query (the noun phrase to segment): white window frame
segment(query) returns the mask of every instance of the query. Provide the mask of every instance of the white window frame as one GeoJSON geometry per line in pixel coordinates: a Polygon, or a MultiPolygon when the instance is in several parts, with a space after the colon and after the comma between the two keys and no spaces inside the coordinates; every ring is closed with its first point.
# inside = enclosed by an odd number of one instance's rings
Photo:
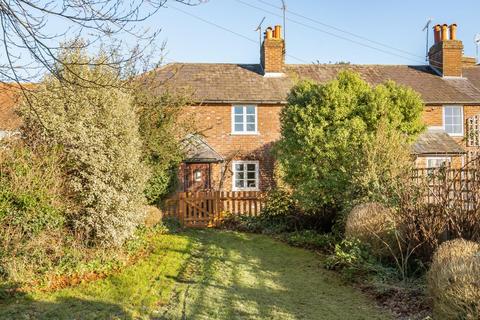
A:
{"type": "Polygon", "coordinates": [[[441,167],[430,167],[429,165],[429,161],[432,160],[441,160],[449,162],[451,166],[451,161],[452,161],[451,157],[441,156],[438,156],[434,157],[427,157],[426,160],[426,168],[429,169],[437,169],[441,167]]]}
{"type": "Polygon", "coordinates": [[[463,105],[444,105],[442,109],[443,115],[442,113],[443,129],[444,131],[451,136],[459,137],[463,137],[464,135],[465,128],[464,117],[464,110],[463,105]],[[461,111],[461,129],[462,129],[461,133],[448,133],[446,130],[446,121],[445,109],[447,108],[459,108],[461,111]]]}
{"type": "MultiPolygon", "coordinates": [[[[259,161],[232,161],[232,190],[235,191],[259,191],[259,185],[260,181],[259,176],[259,161]],[[255,164],[255,182],[256,186],[254,187],[244,187],[242,188],[236,187],[236,173],[235,166],[238,164],[244,164],[246,168],[247,164],[255,164]]],[[[243,180],[248,180],[245,176],[243,180]]],[[[246,173],[246,170],[243,171],[246,173]]]]}
{"type": "Polygon", "coordinates": [[[231,112],[231,131],[232,135],[258,135],[258,106],[256,105],[232,105],[231,112]],[[247,107],[254,107],[255,113],[255,130],[253,131],[246,131],[247,123],[246,119],[247,115],[246,111],[247,107]],[[243,130],[241,131],[236,131],[235,128],[235,108],[237,107],[242,107],[243,109],[243,130]]]}

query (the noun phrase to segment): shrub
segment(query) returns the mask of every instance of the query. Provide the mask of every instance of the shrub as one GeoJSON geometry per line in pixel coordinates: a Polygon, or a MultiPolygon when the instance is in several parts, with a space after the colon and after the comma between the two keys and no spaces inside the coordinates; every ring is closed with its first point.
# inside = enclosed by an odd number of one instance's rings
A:
{"type": "Polygon", "coordinates": [[[392,210],[379,203],[364,203],[356,206],[352,209],[347,218],[345,228],[345,236],[348,238],[355,238],[370,246],[373,254],[380,257],[384,257],[390,255],[387,246],[394,249],[396,245],[396,240],[394,235],[395,227],[394,214],[392,210]]]}
{"type": "Polygon", "coordinates": [[[119,76],[119,71],[109,67],[108,58],[102,54],[95,58],[91,58],[81,49],[62,50],[58,58],[66,68],[60,68],[57,76],[48,76],[38,85],[29,101],[25,101],[22,108],[25,121],[24,131],[30,145],[43,144],[51,146],[61,146],[65,159],[64,171],[67,176],[68,186],[75,204],[70,213],[71,220],[77,234],[82,236],[87,242],[105,245],[119,245],[132,235],[144,216],[143,208],[145,183],[148,171],[141,160],[142,145],[138,129],[138,119],[132,104],[131,95],[122,87],[123,83],[119,76]]]}
{"type": "MultiPolygon", "coordinates": [[[[375,140],[375,135],[383,124],[387,133],[394,132],[406,137],[405,142],[411,142],[424,128],[421,118],[423,103],[419,94],[410,89],[391,82],[372,87],[357,74],[345,71],[339,73],[336,79],[324,84],[320,84],[310,81],[303,81],[294,86],[288,96],[287,103],[281,114],[281,138],[276,146],[277,157],[284,170],[284,180],[294,189],[294,195],[303,209],[314,210],[325,205],[343,208],[345,202],[357,193],[362,197],[366,192],[352,185],[355,172],[363,171],[365,163],[361,158],[364,144],[375,140]]],[[[369,186],[368,180],[361,179],[361,186],[369,186]]],[[[378,158],[384,157],[380,151],[378,158]]]]}
{"type": "MultiPolygon", "coordinates": [[[[61,165],[62,159],[59,150],[51,150],[47,148],[38,148],[33,151],[18,141],[5,146],[0,146],[0,227],[2,231],[0,235],[0,245],[5,250],[4,254],[17,249],[26,241],[47,230],[57,230],[63,226],[65,219],[64,213],[68,204],[64,190],[64,177],[58,169],[61,165]]],[[[0,250],[0,259],[3,254],[0,250]]]]}
{"type": "Polygon", "coordinates": [[[374,260],[370,254],[369,249],[357,239],[344,239],[339,243],[335,244],[334,251],[331,255],[329,255],[325,261],[325,267],[328,269],[341,271],[343,276],[352,281],[354,276],[366,275],[372,271],[375,264],[374,260]]]}
{"type": "Polygon", "coordinates": [[[261,233],[264,229],[263,221],[258,217],[251,217],[242,215],[234,214],[230,212],[222,212],[222,221],[221,228],[232,230],[240,231],[242,232],[261,233]]]}
{"type": "Polygon", "coordinates": [[[433,299],[434,307],[434,315],[435,319],[460,319],[471,320],[480,318],[480,244],[474,242],[461,239],[446,242],[440,246],[434,255],[432,264],[428,274],[428,289],[433,299]]]}
{"type": "Polygon", "coordinates": [[[191,104],[190,95],[186,93],[184,94],[174,94],[167,91],[162,94],[157,94],[157,89],[155,83],[150,83],[142,81],[135,90],[134,95],[134,104],[139,116],[140,132],[143,144],[143,158],[150,168],[152,173],[147,183],[145,190],[145,194],[147,199],[150,204],[159,204],[163,198],[176,188],[178,166],[184,158],[184,149],[181,141],[191,133],[195,132],[195,124],[190,116],[186,121],[180,116],[185,113],[184,107],[191,104]]]}
{"type": "Polygon", "coordinates": [[[329,253],[333,251],[335,244],[335,237],[331,234],[319,233],[315,231],[311,230],[305,230],[296,232],[284,234],[281,238],[290,245],[310,249],[321,250],[321,251],[329,253]]]}

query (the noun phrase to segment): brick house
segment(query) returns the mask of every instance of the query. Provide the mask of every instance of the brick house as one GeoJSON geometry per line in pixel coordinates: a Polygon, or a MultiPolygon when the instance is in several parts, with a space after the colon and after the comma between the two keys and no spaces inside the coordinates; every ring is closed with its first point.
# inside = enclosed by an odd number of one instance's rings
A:
{"type": "Polygon", "coordinates": [[[228,190],[265,190],[274,186],[274,160],[270,152],[273,145],[280,137],[280,124],[279,115],[291,87],[296,79],[310,79],[320,82],[332,80],[340,70],[349,69],[357,72],[368,82],[373,85],[389,80],[411,87],[420,93],[425,103],[423,118],[429,129],[418,140],[411,150],[418,167],[436,167],[446,163],[459,167],[475,154],[480,144],[478,127],[480,123],[480,68],[473,57],[463,57],[463,43],[456,38],[456,25],[438,25],[434,27],[435,43],[430,49],[428,65],[413,66],[403,65],[363,65],[315,64],[293,65],[285,64],[285,44],[281,36],[280,26],[267,29],[261,49],[259,64],[227,64],[177,63],[169,64],[156,71],[156,77],[166,84],[160,89],[191,90],[197,103],[187,108],[188,116],[196,123],[204,126],[204,136],[197,137],[193,147],[189,150],[187,159],[180,168],[180,189],[191,191],[203,189],[228,190]]]}
{"type": "MultiPolygon", "coordinates": [[[[411,87],[420,93],[425,103],[423,117],[428,129],[413,146],[412,152],[418,167],[436,167],[446,163],[459,167],[478,153],[480,145],[480,70],[474,58],[463,57],[463,43],[456,38],[456,25],[436,25],[434,29],[435,42],[429,53],[430,61],[428,65],[411,66],[401,65],[285,64],[285,44],[281,36],[280,26],[267,29],[261,49],[259,64],[229,64],[171,63],[154,71],[155,78],[163,85],[158,86],[158,94],[165,90],[192,91],[195,103],[188,107],[184,116],[202,127],[202,136],[189,137],[187,147],[187,157],[180,167],[179,190],[191,191],[209,189],[231,191],[266,190],[274,186],[274,172],[275,162],[271,152],[272,147],[280,137],[280,123],[279,114],[286,102],[287,94],[297,79],[311,79],[320,83],[334,79],[339,71],[349,69],[358,72],[364,80],[374,85],[390,80],[411,87]]],[[[4,104],[0,99],[0,133],[12,132],[20,124],[12,111],[12,99],[8,98],[4,104]]]]}

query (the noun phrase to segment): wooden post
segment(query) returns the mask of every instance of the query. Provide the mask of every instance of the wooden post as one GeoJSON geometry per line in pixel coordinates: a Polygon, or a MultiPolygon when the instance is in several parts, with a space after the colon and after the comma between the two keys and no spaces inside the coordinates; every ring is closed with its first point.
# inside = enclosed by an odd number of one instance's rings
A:
{"type": "Polygon", "coordinates": [[[178,217],[183,227],[185,227],[185,199],[186,195],[184,192],[180,192],[178,195],[178,217]]]}

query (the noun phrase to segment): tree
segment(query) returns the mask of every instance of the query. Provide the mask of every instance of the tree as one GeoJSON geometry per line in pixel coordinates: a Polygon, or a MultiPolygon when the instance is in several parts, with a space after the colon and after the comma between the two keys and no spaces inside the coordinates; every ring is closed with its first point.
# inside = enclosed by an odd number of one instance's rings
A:
{"type": "MultiPolygon", "coordinates": [[[[372,87],[353,72],[345,71],[339,73],[336,79],[326,84],[320,84],[310,81],[299,82],[290,92],[287,105],[283,110],[281,116],[281,138],[276,147],[277,156],[285,172],[284,180],[294,188],[294,194],[305,209],[315,209],[326,206],[341,207],[354,195],[367,192],[353,186],[355,176],[359,176],[368,161],[364,156],[380,132],[390,137],[403,137],[407,143],[412,142],[424,127],[421,120],[421,113],[423,106],[420,96],[411,89],[389,82],[372,87]]],[[[383,158],[379,155],[376,159],[383,158]]],[[[365,181],[361,183],[368,185],[365,181]]]]}
{"type": "Polygon", "coordinates": [[[136,86],[134,97],[134,104],[139,115],[140,121],[140,132],[143,143],[143,157],[145,161],[149,166],[151,170],[151,176],[147,183],[145,194],[149,203],[153,204],[157,204],[169,193],[174,189],[176,181],[178,166],[184,158],[183,139],[195,131],[195,126],[190,118],[186,124],[181,116],[184,111],[184,107],[191,103],[190,99],[191,95],[187,92],[174,93],[167,91],[160,94],[155,94],[156,90],[151,86],[155,86],[155,81],[143,81],[136,86]]]}
{"type": "Polygon", "coordinates": [[[27,141],[30,145],[43,144],[62,148],[65,161],[65,175],[74,205],[69,211],[70,221],[77,233],[83,236],[86,241],[104,245],[119,244],[132,235],[137,225],[143,218],[142,206],[144,201],[143,192],[148,171],[141,160],[142,145],[138,129],[138,118],[133,107],[131,93],[120,88],[119,70],[108,66],[108,57],[101,53],[93,60],[100,62],[92,66],[86,62],[93,61],[84,50],[78,49],[72,50],[68,45],[57,58],[61,62],[58,67],[63,81],[52,75],[46,76],[34,90],[35,99],[32,99],[34,113],[27,102],[23,102],[22,110],[25,123],[23,130],[27,141]]]}
{"type": "MultiPolygon", "coordinates": [[[[37,79],[46,71],[57,77],[62,77],[62,60],[58,60],[59,52],[63,48],[57,44],[65,38],[88,39],[83,44],[81,50],[96,45],[100,42],[105,47],[107,42],[118,52],[124,52],[113,59],[109,60],[108,64],[119,67],[131,64],[133,60],[141,59],[145,51],[158,35],[157,31],[150,32],[138,28],[140,23],[148,19],[167,4],[167,0],[133,0],[129,1],[117,0],[65,0],[59,1],[37,0],[13,0],[0,2],[0,52],[5,61],[0,63],[0,82],[15,82],[19,84],[37,79]],[[129,41],[120,42],[119,37],[128,37],[129,41]]],[[[173,2],[194,5],[205,2],[201,0],[169,0],[173,2]]],[[[70,42],[77,45],[79,42],[70,42]]]]}

